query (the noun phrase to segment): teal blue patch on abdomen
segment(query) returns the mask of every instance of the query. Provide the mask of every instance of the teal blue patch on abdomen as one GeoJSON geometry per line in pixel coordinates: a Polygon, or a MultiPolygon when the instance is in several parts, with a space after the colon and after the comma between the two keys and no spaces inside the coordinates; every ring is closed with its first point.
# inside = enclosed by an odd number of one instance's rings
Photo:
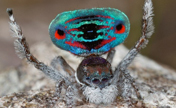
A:
{"type": "Polygon", "coordinates": [[[51,23],[49,27],[49,31],[52,42],[58,47],[64,50],[70,51],[72,53],[79,56],[100,55],[105,53],[109,51],[116,46],[123,42],[127,37],[129,33],[130,28],[130,24],[127,16],[122,12],[117,9],[109,8],[94,8],[92,9],[85,9],[72,11],[64,12],[60,14],[59,13],[56,17],[51,23]]]}

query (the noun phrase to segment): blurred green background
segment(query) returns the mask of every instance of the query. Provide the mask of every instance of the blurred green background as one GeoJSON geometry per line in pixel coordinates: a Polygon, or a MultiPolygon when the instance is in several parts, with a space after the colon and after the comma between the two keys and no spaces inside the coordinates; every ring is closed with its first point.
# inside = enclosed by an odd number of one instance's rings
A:
{"type": "MultiPolygon", "coordinates": [[[[27,38],[28,43],[32,46],[32,44],[39,42],[44,42],[51,43],[51,41],[48,32],[48,26],[53,18],[54,19],[57,14],[66,11],[72,10],[89,8],[98,7],[107,7],[116,8],[126,13],[130,20],[131,24],[131,29],[130,34],[128,38],[124,43],[128,48],[131,48],[139,38],[141,35],[141,25],[142,11],[144,0],[49,0],[0,0],[0,70],[2,69],[19,65],[21,61],[16,55],[13,46],[13,39],[10,35],[9,30],[8,17],[5,9],[9,7],[14,9],[14,13],[18,23],[22,28],[23,32],[27,38]]],[[[154,11],[155,17],[154,15],[155,32],[151,39],[150,38],[149,44],[147,48],[143,49],[141,53],[159,62],[167,65],[176,69],[176,22],[175,24],[176,16],[176,0],[153,0],[154,6],[154,11]]]]}

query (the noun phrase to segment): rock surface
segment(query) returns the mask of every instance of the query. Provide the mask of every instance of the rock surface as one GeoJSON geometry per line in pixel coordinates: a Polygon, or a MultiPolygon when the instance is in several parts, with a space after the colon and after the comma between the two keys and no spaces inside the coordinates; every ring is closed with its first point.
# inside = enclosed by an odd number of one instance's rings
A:
{"type": "MultiPolygon", "coordinates": [[[[5,70],[0,73],[0,89],[1,87],[0,94],[1,98],[0,99],[0,108],[6,108],[4,107],[15,108],[21,107],[28,108],[44,108],[53,107],[57,108],[60,107],[64,108],[65,106],[64,102],[59,101],[59,98],[54,96],[54,82],[50,79],[46,77],[43,73],[39,71],[25,61],[25,60],[21,63],[23,64],[17,68],[13,68],[5,70]]],[[[144,100],[131,103],[131,107],[147,107],[152,108],[150,107],[169,108],[176,108],[176,72],[173,70],[157,63],[141,55],[138,55],[133,62],[129,67],[132,76],[136,79],[136,84],[144,100]]],[[[31,52],[41,61],[49,65],[51,60],[56,56],[60,55],[64,57],[69,64],[70,64],[75,70],[83,58],[77,57],[65,51],[59,49],[52,45],[44,43],[40,43],[32,46],[31,52]]],[[[96,107],[100,108],[104,107],[105,108],[122,107],[126,108],[129,107],[129,102],[124,102],[122,98],[118,98],[117,102],[110,105],[99,105],[97,106],[93,104],[89,104],[85,103],[84,105],[76,106],[79,108],[92,108],[96,107]]],[[[120,45],[121,46],[116,47],[116,54],[114,59],[112,65],[115,69],[115,67],[127,53],[128,51],[124,46],[120,45]]]]}

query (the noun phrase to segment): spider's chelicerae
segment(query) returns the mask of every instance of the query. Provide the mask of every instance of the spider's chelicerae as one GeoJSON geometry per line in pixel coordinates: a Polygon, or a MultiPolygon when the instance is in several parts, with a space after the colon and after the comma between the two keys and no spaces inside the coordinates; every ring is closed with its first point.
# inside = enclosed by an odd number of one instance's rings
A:
{"type": "Polygon", "coordinates": [[[148,38],[152,35],[154,28],[152,19],[153,13],[152,9],[153,9],[151,0],[146,0],[144,5],[144,9],[142,31],[142,35],[136,44],[128,53],[116,68],[112,72],[111,65],[115,51],[113,48],[123,42],[127,37],[129,33],[130,28],[130,24],[127,16],[122,12],[116,9],[110,8],[99,8],[87,9],[64,12],[56,16],[56,17],[51,23],[49,27],[49,32],[52,42],[57,46],[62,49],[69,51],[75,55],[84,57],[83,61],[81,62],[76,71],[60,56],[53,59],[50,67],[41,62],[36,59],[31,53],[28,46],[25,38],[19,26],[14,19],[12,9],[6,9],[9,15],[11,28],[14,37],[18,37],[15,41],[15,48],[20,58],[25,58],[38,69],[48,76],[56,81],[56,95],[64,100],[68,106],[76,105],[76,103],[82,101],[86,100],[88,102],[98,104],[108,104],[114,102],[118,96],[125,98],[129,97],[135,93],[139,100],[141,98],[140,94],[135,86],[135,82],[128,72],[127,68],[132,61],[142,48],[146,46],[148,42],[148,38]],[[108,53],[107,59],[100,57],[103,54],[108,53]],[[61,72],[58,68],[60,65],[65,72],[61,72]]]}

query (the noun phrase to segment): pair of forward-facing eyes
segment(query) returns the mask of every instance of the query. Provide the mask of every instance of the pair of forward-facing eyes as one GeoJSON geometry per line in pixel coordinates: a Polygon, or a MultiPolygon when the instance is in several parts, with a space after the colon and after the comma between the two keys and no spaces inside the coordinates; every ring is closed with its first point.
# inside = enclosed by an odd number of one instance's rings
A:
{"type": "Polygon", "coordinates": [[[108,77],[110,78],[106,77],[101,78],[103,79],[93,78],[91,79],[90,77],[86,77],[86,80],[90,82],[92,82],[92,83],[97,85],[101,83],[105,83],[109,81],[109,80],[113,78],[113,76],[108,77]]]}
{"type": "MultiPolygon", "coordinates": [[[[117,34],[121,34],[125,32],[125,26],[124,25],[120,23],[121,24],[116,25],[115,28],[114,32],[117,34]]],[[[55,36],[58,37],[60,38],[58,39],[64,39],[65,38],[65,34],[66,34],[64,30],[58,29],[57,29],[55,33],[55,36]]]]}

